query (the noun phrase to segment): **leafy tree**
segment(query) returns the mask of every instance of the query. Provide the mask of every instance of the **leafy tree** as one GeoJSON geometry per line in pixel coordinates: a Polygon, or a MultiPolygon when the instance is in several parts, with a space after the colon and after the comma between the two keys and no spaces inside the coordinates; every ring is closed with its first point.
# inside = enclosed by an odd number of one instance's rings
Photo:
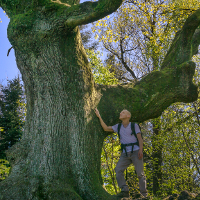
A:
{"type": "Polygon", "coordinates": [[[1,130],[0,151],[1,152],[0,157],[1,159],[5,159],[5,150],[7,150],[17,142],[20,140],[22,134],[24,121],[23,116],[24,115],[22,112],[24,102],[23,101],[23,93],[22,86],[20,83],[19,77],[14,79],[8,82],[8,85],[2,88],[1,91],[2,92],[0,98],[0,112],[1,110],[0,117],[0,123],[2,130],[1,130]]]}
{"type": "Polygon", "coordinates": [[[86,54],[82,45],[79,31],[77,26],[95,21],[113,12],[120,6],[122,1],[114,0],[101,0],[97,2],[85,2],[80,5],[78,0],[58,1],[53,2],[49,0],[41,1],[33,1],[25,0],[22,5],[21,2],[0,0],[0,4],[11,19],[8,29],[8,37],[14,48],[18,67],[21,72],[25,86],[27,101],[27,109],[26,122],[22,139],[11,148],[7,154],[12,166],[12,170],[10,176],[0,183],[0,198],[15,199],[66,199],[116,199],[102,188],[102,183],[100,165],[101,152],[104,139],[107,135],[102,129],[96,117],[93,109],[97,106],[107,124],[113,124],[118,122],[118,113],[126,106],[132,114],[132,120],[140,122],[160,116],[163,110],[176,101],[190,102],[197,99],[197,88],[192,82],[195,66],[191,59],[192,55],[196,54],[199,42],[199,21],[200,9],[187,19],[182,29],[177,35],[165,58],[160,71],[152,72],[136,84],[100,86],[94,83],[92,73],[88,63],[86,54]]]}
{"type": "Polygon", "coordinates": [[[0,181],[4,180],[8,175],[9,174],[9,170],[10,168],[9,163],[6,159],[5,151],[7,150],[17,142],[20,140],[22,134],[25,117],[24,112],[25,110],[24,95],[23,91],[22,86],[20,83],[20,78],[16,78],[8,82],[7,86],[1,86],[0,105],[0,124],[1,128],[0,143],[0,181]]]}
{"type": "Polygon", "coordinates": [[[162,165],[163,179],[162,189],[164,194],[176,193],[184,190],[195,191],[199,187],[199,183],[195,183],[198,178],[199,171],[198,162],[198,157],[200,149],[198,144],[199,138],[199,127],[192,105],[182,104],[175,104],[170,108],[162,115],[163,119],[162,120],[168,123],[164,126],[162,130],[161,136],[164,142],[163,153],[163,161],[162,165]]]}
{"type": "Polygon", "coordinates": [[[150,0],[148,1],[144,0],[138,1],[132,0],[124,1],[124,2],[118,11],[112,17],[108,17],[98,21],[92,30],[96,33],[96,35],[103,44],[107,51],[118,60],[118,66],[120,62],[124,72],[124,78],[130,80],[138,80],[152,71],[160,68],[176,32],[181,29],[185,21],[185,19],[199,7],[199,2],[195,0],[184,1],[166,1],[162,0],[160,1],[150,0]]]}
{"type": "Polygon", "coordinates": [[[112,194],[117,194],[119,191],[119,187],[118,187],[115,175],[115,168],[120,155],[119,152],[120,152],[119,143],[120,145],[119,140],[117,135],[116,133],[107,137],[104,142],[102,150],[101,159],[101,170],[104,186],[109,193],[112,194]]]}
{"type": "Polygon", "coordinates": [[[88,56],[89,62],[89,63],[91,67],[95,82],[98,84],[105,85],[113,85],[118,83],[118,81],[115,77],[115,75],[114,73],[109,71],[109,69],[112,67],[108,65],[107,66],[103,66],[103,64],[99,56],[100,56],[100,52],[98,50],[96,54],[94,51],[95,50],[91,50],[87,49],[86,51],[88,56]]]}
{"type": "Polygon", "coordinates": [[[83,26],[79,26],[81,35],[81,37],[83,44],[84,48],[90,50],[94,50],[96,51],[99,46],[99,43],[98,42],[94,40],[94,38],[93,34],[90,29],[91,29],[89,25],[81,25],[83,26]]]}
{"type": "Polygon", "coordinates": [[[0,181],[1,181],[8,177],[10,169],[10,166],[8,161],[4,159],[0,159],[0,181]]]}

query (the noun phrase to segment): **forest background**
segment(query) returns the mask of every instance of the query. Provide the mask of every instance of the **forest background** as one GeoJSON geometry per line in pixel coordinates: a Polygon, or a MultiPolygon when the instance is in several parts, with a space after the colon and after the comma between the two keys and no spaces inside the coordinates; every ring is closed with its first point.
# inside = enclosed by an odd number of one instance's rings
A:
{"type": "MultiPolygon", "coordinates": [[[[178,1],[174,0],[170,1],[145,0],[137,1],[130,0],[124,2],[122,6],[114,14],[95,23],[91,24],[93,32],[89,31],[88,26],[81,26],[82,38],[94,76],[96,83],[101,84],[121,84],[138,81],[152,71],[159,70],[164,57],[177,31],[181,29],[187,17],[199,8],[199,1],[195,0],[185,1],[187,0],[178,1]],[[106,55],[106,59],[102,61],[100,52],[98,51],[99,47],[106,55]],[[96,40],[91,39],[95,36],[96,40]]],[[[200,141],[199,124],[200,126],[199,113],[199,98],[197,101],[189,104],[175,103],[165,110],[159,118],[145,121],[141,126],[144,142],[144,153],[145,173],[147,177],[147,185],[150,195],[162,198],[169,195],[178,194],[182,191],[186,190],[192,193],[198,193],[200,188],[200,141]]],[[[0,156],[1,160],[0,169],[0,178],[2,182],[9,174],[9,164],[6,158],[5,151],[18,141],[23,133],[23,125],[25,121],[26,110],[25,107],[26,101],[23,87],[20,83],[20,79],[16,78],[8,82],[7,86],[1,86],[0,106],[1,110],[0,121],[1,132],[0,139],[0,156]]],[[[102,151],[102,174],[105,189],[111,194],[119,193],[119,189],[116,182],[114,169],[119,158],[120,152],[119,141],[116,134],[106,137],[102,151]]],[[[133,198],[137,197],[139,193],[138,182],[133,165],[127,170],[127,181],[130,187],[130,193],[133,198]]],[[[193,81],[199,86],[199,70],[200,58],[197,54],[193,59],[197,65],[195,76],[193,81]]]]}

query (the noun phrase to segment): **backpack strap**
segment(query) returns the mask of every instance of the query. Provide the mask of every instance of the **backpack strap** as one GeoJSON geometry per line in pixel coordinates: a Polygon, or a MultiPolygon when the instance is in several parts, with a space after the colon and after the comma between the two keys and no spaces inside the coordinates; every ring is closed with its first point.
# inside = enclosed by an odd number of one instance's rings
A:
{"type": "Polygon", "coordinates": [[[136,138],[138,142],[137,136],[135,130],[135,123],[133,122],[131,122],[131,128],[132,132],[131,135],[134,135],[136,138]]]}
{"type": "Polygon", "coordinates": [[[122,124],[120,122],[118,125],[118,133],[117,131],[118,135],[118,136],[120,140],[120,129],[122,124]]]}
{"type": "MultiPolygon", "coordinates": [[[[122,152],[124,148],[126,155],[127,156],[126,146],[127,147],[128,146],[132,146],[132,151],[131,152],[133,153],[134,144],[135,145],[139,146],[139,142],[136,135],[135,130],[135,123],[131,122],[131,128],[132,132],[131,135],[135,134],[133,135],[136,137],[137,141],[138,142],[126,144],[121,144],[121,148],[122,152]]],[[[118,126],[118,130],[117,131],[119,139],[120,139],[120,133],[121,125],[123,124],[119,123],[118,126]]]]}
{"type": "Polygon", "coordinates": [[[135,145],[139,146],[139,142],[134,143],[122,144],[121,145],[121,150],[123,151],[124,150],[126,154],[127,157],[127,153],[126,148],[128,146],[132,146],[132,151],[131,151],[133,154],[134,145],[135,145]]]}
{"type": "MultiPolygon", "coordinates": [[[[131,122],[131,128],[132,132],[131,135],[135,134],[134,135],[136,138],[138,143],[138,139],[135,131],[135,123],[133,122],[131,122]]],[[[119,139],[120,139],[120,129],[122,124],[120,122],[118,125],[118,131],[117,131],[119,139]]],[[[140,127],[138,124],[139,128],[140,128],[140,127]]],[[[141,133],[141,128],[140,131],[141,133]]]]}
{"type": "MultiPolygon", "coordinates": [[[[131,122],[131,128],[132,132],[131,135],[135,134],[133,135],[136,137],[137,141],[138,141],[138,140],[135,130],[135,123],[133,122],[131,122]]],[[[139,127],[141,135],[142,136],[141,129],[142,128],[138,125],[140,124],[137,124],[139,127]]],[[[143,138],[144,137],[142,137],[142,138],[143,138]]]]}

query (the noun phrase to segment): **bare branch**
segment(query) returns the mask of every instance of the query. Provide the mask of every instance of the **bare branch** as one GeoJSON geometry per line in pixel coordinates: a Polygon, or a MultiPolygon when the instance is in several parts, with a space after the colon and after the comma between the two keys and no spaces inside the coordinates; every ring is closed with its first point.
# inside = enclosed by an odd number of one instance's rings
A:
{"type": "Polygon", "coordinates": [[[60,4],[64,5],[68,7],[70,7],[72,6],[66,3],[62,3],[61,1],[57,0],[51,0],[51,2],[60,4]]]}
{"type": "Polygon", "coordinates": [[[13,47],[9,48],[9,49],[7,53],[7,55],[8,57],[11,50],[13,47]]]}
{"type": "Polygon", "coordinates": [[[124,59],[124,53],[123,48],[122,39],[120,39],[120,43],[121,57],[121,61],[125,68],[132,76],[136,81],[137,79],[137,78],[135,74],[129,67],[126,63],[124,59]]]}

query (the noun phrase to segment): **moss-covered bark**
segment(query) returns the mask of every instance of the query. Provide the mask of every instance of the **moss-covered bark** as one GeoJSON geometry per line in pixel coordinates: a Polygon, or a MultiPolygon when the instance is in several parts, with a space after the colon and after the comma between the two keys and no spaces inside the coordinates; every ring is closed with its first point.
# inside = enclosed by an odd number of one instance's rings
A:
{"type": "MultiPolygon", "coordinates": [[[[12,166],[11,174],[6,180],[0,183],[0,199],[13,199],[17,200],[38,199],[103,199],[116,199],[102,188],[102,182],[100,172],[100,159],[103,140],[107,136],[101,127],[93,109],[98,107],[105,121],[110,125],[117,123],[119,113],[124,107],[132,111],[133,121],[140,121],[159,116],[164,109],[174,102],[179,101],[190,102],[197,98],[197,88],[192,83],[195,66],[190,60],[191,56],[176,65],[163,67],[162,71],[153,72],[136,84],[121,85],[108,87],[95,85],[81,41],[79,31],[76,25],[90,22],[96,20],[113,11],[120,5],[121,1],[111,1],[101,0],[95,3],[87,3],[80,5],[75,4],[79,1],[68,0],[61,3],[57,2],[35,0],[30,2],[26,1],[19,9],[19,1],[0,0],[0,4],[6,11],[11,18],[8,30],[8,37],[15,50],[16,60],[24,82],[27,98],[27,116],[25,128],[22,140],[11,148],[7,154],[12,166]]],[[[185,48],[191,48],[187,51],[177,48],[181,51],[177,54],[192,52],[192,45],[196,45],[192,33],[188,39],[192,41],[185,48]]],[[[195,33],[195,40],[199,41],[199,34],[195,33]]],[[[174,42],[179,41],[180,37],[174,42]]]]}

